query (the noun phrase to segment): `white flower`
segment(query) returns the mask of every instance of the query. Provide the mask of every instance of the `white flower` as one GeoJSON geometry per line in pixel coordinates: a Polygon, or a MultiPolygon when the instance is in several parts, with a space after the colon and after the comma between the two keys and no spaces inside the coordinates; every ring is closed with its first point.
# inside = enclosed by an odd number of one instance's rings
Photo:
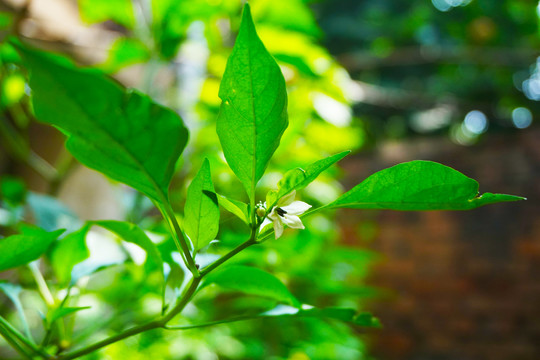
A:
{"type": "Polygon", "coordinates": [[[305,229],[299,217],[312,206],[302,201],[293,201],[297,192],[293,190],[292,192],[278,200],[277,204],[274,207],[263,222],[261,229],[271,222],[273,222],[273,225],[276,239],[282,235],[284,227],[284,224],[293,229],[305,229]]]}

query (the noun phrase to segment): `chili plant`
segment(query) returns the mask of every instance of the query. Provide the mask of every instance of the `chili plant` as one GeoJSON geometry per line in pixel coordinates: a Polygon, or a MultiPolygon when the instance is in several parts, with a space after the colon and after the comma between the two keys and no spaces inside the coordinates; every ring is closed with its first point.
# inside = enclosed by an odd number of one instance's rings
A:
{"type": "MultiPolygon", "coordinates": [[[[142,229],[132,223],[119,221],[89,221],[76,231],[64,235],[62,230],[48,231],[30,226],[20,226],[20,233],[0,239],[0,272],[28,264],[35,274],[48,306],[47,314],[43,314],[44,338],[37,342],[27,328],[22,331],[0,316],[0,332],[9,344],[25,358],[69,360],[83,356],[132,336],[158,328],[174,331],[211,326],[223,323],[265,317],[316,317],[348,322],[360,327],[377,327],[380,323],[371,314],[340,307],[317,308],[299,301],[277,277],[261,269],[240,265],[229,265],[227,261],[249,247],[286,237],[285,228],[300,231],[305,228],[301,220],[316,213],[338,208],[403,210],[408,211],[443,210],[468,210],[489,204],[524,199],[516,196],[487,193],[479,195],[479,183],[449,167],[429,161],[406,162],[375,173],[333,201],[321,207],[315,207],[296,199],[296,192],[314,181],[318,175],[345,157],[350,152],[343,152],[286,172],[275,189],[267,193],[265,199],[256,199],[257,186],[288,125],[286,83],[280,69],[257,35],[249,6],[245,5],[239,33],[226,67],[219,92],[223,104],[215,125],[226,161],[246,191],[249,201],[245,203],[215,192],[209,160],[205,160],[189,186],[182,218],[169,200],[169,186],[177,163],[188,142],[188,130],[175,112],[154,102],[144,94],[124,88],[97,70],[77,68],[64,58],[34,49],[17,41],[13,42],[29,72],[33,106],[37,120],[59,129],[67,138],[66,147],[79,162],[135,189],[149,198],[164,218],[185,270],[183,282],[175,285],[180,291],[168,302],[166,285],[177,278],[170,277],[170,269],[156,245],[142,229]],[[74,268],[89,256],[84,239],[93,226],[106,229],[126,241],[137,245],[146,252],[145,273],[162,288],[161,310],[139,324],[92,343],[82,343],[52,340],[55,332],[62,333],[70,326],[69,317],[88,308],[72,305],[68,298],[82,276],[74,268]],[[177,318],[198,293],[211,284],[249,294],[273,299],[278,305],[259,313],[196,324],[178,325],[177,318]],[[197,256],[215,240],[220,231],[220,207],[238,217],[250,232],[245,241],[229,252],[209,263],[199,262],[197,256]],[[58,284],[67,289],[62,301],[55,301],[33,261],[43,256],[50,261],[58,284]]],[[[0,284],[3,291],[14,296],[15,290],[6,282],[0,284]]]]}

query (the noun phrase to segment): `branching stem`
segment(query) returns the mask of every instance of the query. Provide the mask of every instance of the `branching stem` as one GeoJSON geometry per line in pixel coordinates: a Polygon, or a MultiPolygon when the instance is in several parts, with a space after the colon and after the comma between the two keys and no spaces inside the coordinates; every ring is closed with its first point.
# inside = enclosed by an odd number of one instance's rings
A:
{"type": "MultiPolygon", "coordinates": [[[[253,227],[249,239],[232,250],[210,265],[205,268],[190,280],[191,282],[184,292],[175,306],[168,313],[156,320],[151,321],[144,324],[133,327],[113,336],[83,348],[54,358],[56,360],[68,360],[75,359],[93,352],[111,344],[141,333],[159,328],[167,329],[167,323],[171,321],[174,317],[180,313],[191,300],[195,294],[197,289],[203,278],[216,268],[243,250],[252,245],[257,244],[256,238],[258,232],[257,227],[253,227]]],[[[187,251],[188,259],[192,259],[189,252],[187,251]]]]}

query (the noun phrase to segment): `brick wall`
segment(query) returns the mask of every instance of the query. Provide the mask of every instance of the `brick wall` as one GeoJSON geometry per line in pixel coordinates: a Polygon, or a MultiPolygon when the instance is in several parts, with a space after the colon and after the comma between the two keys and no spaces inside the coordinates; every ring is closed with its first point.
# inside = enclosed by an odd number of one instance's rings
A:
{"type": "Polygon", "coordinates": [[[382,253],[384,260],[374,268],[369,285],[387,288],[390,294],[368,305],[381,319],[386,328],[369,336],[373,354],[380,360],[485,360],[540,360],[540,130],[530,129],[509,135],[491,135],[475,146],[465,147],[454,145],[445,139],[425,139],[397,144],[386,144],[376,152],[350,159],[344,165],[348,174],[346,188],[350,187],[371,173],[399,162],[420,159],[437,161],[450,166],[479,181],[481,192],[498,192],[523,195],[529,198],[527,202],[497,204],[466,212],[374,212],[346,211],[343,221],[345,241],[374,249],[382,253]],[[350,228],[359,218],[361,223],[372,222],[377,224],[376,232],[364,232],[350,228]]]}

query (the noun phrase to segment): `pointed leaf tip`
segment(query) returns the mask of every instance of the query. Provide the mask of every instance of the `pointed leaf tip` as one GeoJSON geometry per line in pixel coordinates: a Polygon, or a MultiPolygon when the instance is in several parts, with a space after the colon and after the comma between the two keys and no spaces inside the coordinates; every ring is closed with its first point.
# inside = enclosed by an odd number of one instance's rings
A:
{"type": "Polygon", "coordinates": [[[273,154],[279,145],[281,137],[288,125],[287,104],[287,96],[284,78],[278,65],[266,49],[258,36],[250,12],[249,7],[246,3],[238,35],[224,73],[218,94],[222,101],[221,107],[216,126],[217,133],[227,162],[235,174],[241,181],[249,196],[253,198],[256,185],[262,176],[273,154]]]}
{"type": "Polygon", "coordinates": [[[436,210],[470,210],[484,205],[496,203],[523,200],[524,198],[511,195],[486,193],[479,196],[479,186],[478,182],[451,168],[435,162],[418,160],[400,164],[378,172],[374,174],[327,206],[331,208],[382,209],[413,211],[436,210]]]}

